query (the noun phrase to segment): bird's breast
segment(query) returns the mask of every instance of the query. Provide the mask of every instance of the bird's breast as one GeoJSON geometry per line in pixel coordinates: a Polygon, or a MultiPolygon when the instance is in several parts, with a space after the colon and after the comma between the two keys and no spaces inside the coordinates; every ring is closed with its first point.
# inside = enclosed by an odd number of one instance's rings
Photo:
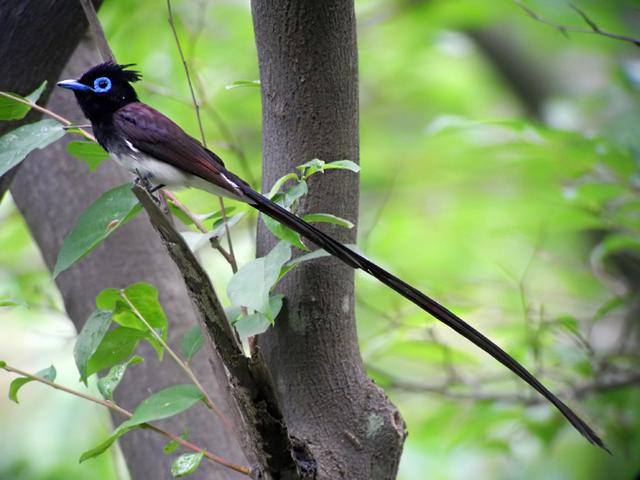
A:
{"type": "Polygon", "coordinates": [[[115,152],[110,155],[115,161],[128,170],[138,176],[144,177],[148,179],[154,184],[163,184],[169,186],[188,186],[189,182],[188,179],[189,175],[169,164],[158,160],[146,154],[139,152],[115,152]]]}

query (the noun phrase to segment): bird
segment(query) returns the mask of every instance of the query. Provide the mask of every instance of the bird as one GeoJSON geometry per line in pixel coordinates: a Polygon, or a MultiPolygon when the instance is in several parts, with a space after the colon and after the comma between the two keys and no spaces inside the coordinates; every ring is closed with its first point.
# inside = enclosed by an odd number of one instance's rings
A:
{"type": "Polygon", "coordinates": [[[246,182],[228,170],[220,157],[199,142],[166,116],[150,106],[140,101],[132,84],[141,80],[141,73],[131,68],[136,64],[118,64],[112,60],[92,66],[77,79],[59,81],[58,86],[73,91],[80,108],[91,124],[96,140],[115,161],[130,171],[152,192],[165,187],[191,187],[243,202],[298,233],[314,244],[353,268],[362,270],[401,295],[458,333],[497,360],[528,384],[558,409],[570,423],[589,441],[610,453],[603,441],[589,425],[524,367],[494,342],[443,305],[363,256],[256,191],[246,182]]]}

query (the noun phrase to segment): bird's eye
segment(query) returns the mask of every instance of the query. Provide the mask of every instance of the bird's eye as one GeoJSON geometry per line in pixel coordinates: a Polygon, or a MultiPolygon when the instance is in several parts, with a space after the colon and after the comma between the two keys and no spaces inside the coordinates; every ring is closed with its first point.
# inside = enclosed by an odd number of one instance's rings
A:
{"type": "Polygon", "coordinates": [[[105,77],[98,77],[94,82],[94,91],[98,93],[103,93],[109,91],[111,88],[111,82],[109,78],[105,77]]]}

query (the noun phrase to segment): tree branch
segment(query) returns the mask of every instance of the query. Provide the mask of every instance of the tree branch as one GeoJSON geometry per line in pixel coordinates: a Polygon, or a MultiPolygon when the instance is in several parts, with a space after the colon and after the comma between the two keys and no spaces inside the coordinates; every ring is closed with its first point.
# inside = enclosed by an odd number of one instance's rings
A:
{"type": "MultiPolygon", "coordinates": [[[[52,388],[100,405],[110,409],[128,418],[132,418],[133,414],[112,401],[100,399],[69,388],[41,377],[34,375],[5,363],[1,361],[0,368],[5,370],[22,376],[46,385],[52,388]]],[[[179,436],[171,433],[149,423],[142,423],[141,427],[149,429],[166,437],[185,447],[198,453],[204,452],[204,456],[210,460],[233,470],[246,475],[250,475],[250,469],[246,467],[234,464],[223,458],[197,446],[179,436]]]]}
{"type": "MultiPolygon", "coordinates": [[[[367,369],[372,373],[381,377],[385,380],[385,387],[412,393],[430,393],[457,400],[486,401],[495,401],[533,405],[545,403],[545,399],[537,395],[512,394],[501,392],[488,392],[478,391],[476,384],[466,384],[459,379],[454,382],[448,381],[437,384],[429,384],[405,379],[374,366],[368,365],[367,369]],[[453,385],[461,385],[472,388],[474,391],[461,391],[453,390],[453,385]]],[[[578,399],[597,393],[623,388],[638,386],[640,382],[640,372],[627,372],[619,375],[614,378],[602,378],[576,385],[559,392],[562,397],[578,399]]]]}
{"type": "Polygon", "coordinates": [[[80,3],[87,19],[94,41],[103,60],[104,61],[115,61],[115,58],[111,49],[107,41],[102,27],[94,7],[90,0],[80,0],[80,3]]]}
{"type": "Polygon", "coordinates": [[[564,35],[566,35],[571,32],[576,33],[581,33],[594,34],[635,45],[636,47],[640,47],[640,39],[633,37],[612,33],[601,29],[585,12],[575,5],[571,3],[571,8],[576,11],[589,27],[588,29],[560,24],[547,19],[535,12],[525,5],[519,0],[514,0],[514,3],[520,7],[529,17],[539,22],[554,28],[564,35]]]}
{"type": "Polygon", "coordinates": [[[205,341],[211,352],[219,357],[228,371],[231,394],[243,420],[235,423],[243,429],[243,441],[246,455],[256,460],[265,478],[276,478],[297,479],[302,478],[295,460],[293,448],[270,375],[259,354],[250,359],[244,356],[208,277],[183,239],[159,208],[147,191],[137,185],[132,190],[148,214],[150,222],[158,232],[171,257],[181,272],[190,296],[199,314],[199,320],[205,336],[205,341]]]}

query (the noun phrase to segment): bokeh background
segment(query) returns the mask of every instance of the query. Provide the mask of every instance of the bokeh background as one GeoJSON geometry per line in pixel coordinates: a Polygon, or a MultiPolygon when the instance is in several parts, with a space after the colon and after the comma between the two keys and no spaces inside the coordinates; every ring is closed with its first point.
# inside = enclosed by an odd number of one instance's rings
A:
{"type": "MultiPolygon", "coordinates": [[[[640,412],[638,328],[638,286],[640,282],[640,208],[639,191],[640,48],[594,34],[567,34],[533,19],[509,0],[357,0],[360,63],[361,133],[361,205],[358,247],[403,278],[440,299],[496,340],[558,392],[601,432],[615,455],[608,456],[588,444],[553,410],[495,362],[368,277],[357,275],[357,314],[362,354],[373,376],[403,412],[409,431],[400,468],[400,479],[633,479],[640,473],[640,412]]],[[[174,11],[185,52],[196,80],[208,142],[234,171],[260,187],[261,120],[259,89],[249,86],[226,88],[235,82],[259,79],[249,2],[245,0],[174,0],[174,11]]],[[[7,400],[10,374],[0,374],[0,480],[127,479],[117,450],[79,466],[78,455],[107,435],[110,425],[107,413],[96,407],[33,383],[21,391],[19,406],[7,400]]],[[[79,388],[72,353],[75,331],[63,312],[57,291],[10,197],[0,205],[0,298],[20,305],[0,307],[0,357],[30,372],[55,364],[61,382],[79,388]]],[[[118,61],[136,63],[145,76],[139,88],[142,99],[168,114],[197,137],[198,129],[185,77],[167,19],[165,2],[106,0],[99,14],[118,61]]],[[[603,30],[640,37],[640,3],[631,0],[575,1],[603,30]]],[[[528,0],[525,5],[551,21],[583,28],[589,28],[567,1],[528,0]]],[[[255,216],[234,227],[233,240],[242,262],[253,258],[255,216]]],[[[200,253],[223,293],[230,269],[211,252],[200,253]]],[[[180,197],[196,212],[212,211],[212,197],[200,192],[183,192],[180,197]]]]}

